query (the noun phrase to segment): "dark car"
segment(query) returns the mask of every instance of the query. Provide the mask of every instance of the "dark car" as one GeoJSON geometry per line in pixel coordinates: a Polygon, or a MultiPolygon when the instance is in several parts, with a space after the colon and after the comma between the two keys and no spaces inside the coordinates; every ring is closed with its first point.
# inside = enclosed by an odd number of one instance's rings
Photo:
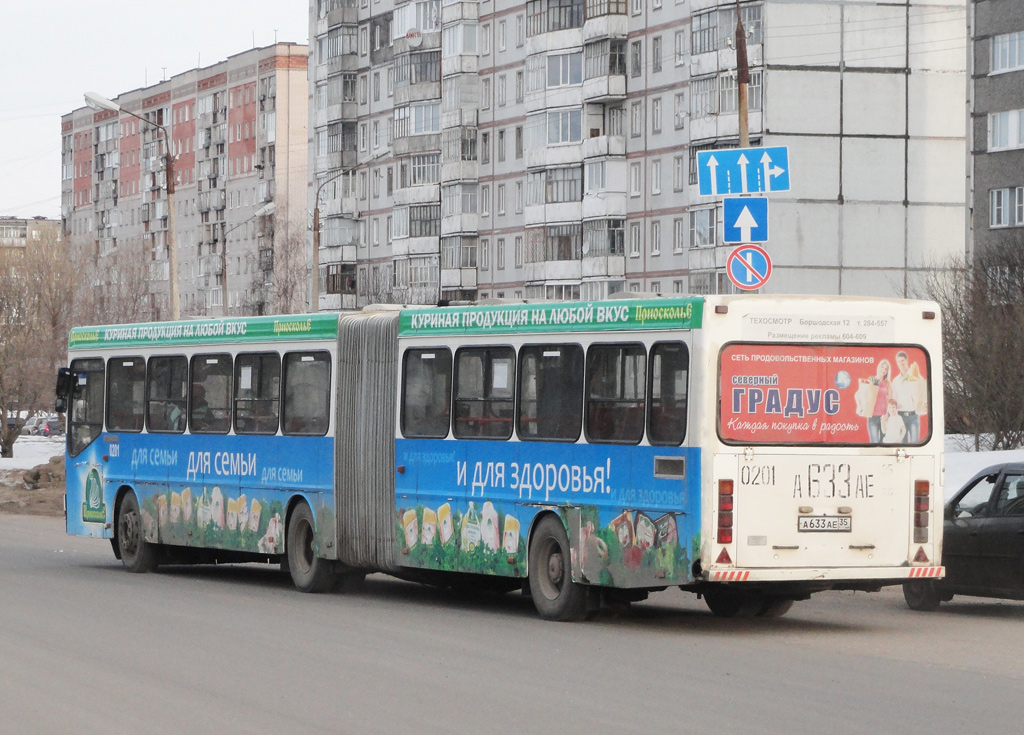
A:
{"type": "Polygon", "coordinates": [[[55,436],[64,434],[64,430],[63,421],[58,417],[50,417],[42,424],[39,433],[44,436],[55,436]]]}
{"type": "Polygon", "coordinates": [[[979,473],[954,495],[945,507],[944,535],[942,561],[946,571],[943,580],[912,580],[903,584],[904,598],[912,609],[930,611],[937,609],[941,602],[951,600],[954,595],[962,595],[1024,600],[1024,463],[1009,463],[990,467],[979,473]]]}

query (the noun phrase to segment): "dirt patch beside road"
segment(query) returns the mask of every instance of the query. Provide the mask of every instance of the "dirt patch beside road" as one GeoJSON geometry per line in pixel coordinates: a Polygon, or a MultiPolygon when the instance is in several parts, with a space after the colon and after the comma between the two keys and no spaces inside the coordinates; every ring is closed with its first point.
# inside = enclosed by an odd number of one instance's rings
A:
{"type": "Polygon", "coordinates": [[[0,513],[9,513],[54,516],[63,516],[63,500],[65,488],[65,472],[63,456],[53,457],[49,463],[40,465],[30,470],[0,470],[0,513]]]}

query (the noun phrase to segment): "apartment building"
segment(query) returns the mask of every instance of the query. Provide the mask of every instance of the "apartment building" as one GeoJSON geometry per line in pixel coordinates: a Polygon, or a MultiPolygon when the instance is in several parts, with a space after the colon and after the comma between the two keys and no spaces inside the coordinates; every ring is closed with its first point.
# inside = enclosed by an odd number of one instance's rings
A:
{"type": "Polygon", "coordinates": [[[980,255],[993,246],[1007,245],[1021,247],[1024,243],[1024,197],[1024,4],[1013,0],[979,0],[972,4],[973,87],[972,92],[972,136],[973,228],[975,253],[980,255]]]}
{"type": "Polygon", "coordinates": [[[181,315],[249,314],[307,310],[306,206],[307,90],[307,45],[279,43],[242,52],[214,65],[186,71],[158,83],[113,97],[119,111],[78,108],[62,117],[62,218],[64,231],[94,267],[88,277],[100,294],[114,283],[136,282],[150,318],[168,318],[171,264],[169,244],[174,239],[181,315]]]}
{"type": "Polygon", "coordinates": [[[483,298],[602,298],[620,291],[718,293],[732,290],[724,265],[733,246],[723,243],[722,198],[698,195],[696,152],[738,146],[740,128],[735,41],[737,14],[743,20],[750,71],[748,119],[751,145],[788,146],[792,190],[770,194],[770,251],[776,268],[764,292],[895,295],[911,293],[915,275],[965,248],[966,0],[880,3],[857,0],[548,0],[310,0],[310,207],[320,211],[317,300],[320,309],[354,308],[373,301],[418,303],[483,298]]]}
{"type": "Polygon", "coordinates": [[[61,241],[61,225],[59,221],[42,217],[24,218],[9,216],[0,216],[0,264],[22,257],[35,244],[52,244],[61,241]]]}

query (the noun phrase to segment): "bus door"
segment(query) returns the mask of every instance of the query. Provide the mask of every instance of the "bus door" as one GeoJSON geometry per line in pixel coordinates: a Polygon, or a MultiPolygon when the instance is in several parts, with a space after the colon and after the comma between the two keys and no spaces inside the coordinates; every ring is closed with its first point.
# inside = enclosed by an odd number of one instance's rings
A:
{"type": "Polygon", "coordinates": [[[905,565],[915,540],[927,536],[913,531],[915,481],[936,482],[936,456],[924,448],[932,435],[928,419],[928,356],[920,347],[897,345],[731,344],[725,345],[720,356],[718,437],[730,447],[715,457],[715,492],[723,491],[719,480],[733,481],[734,564],[744,567],[865,567],[905,565]],[[917,399],[902,411],[901,390],[917,399]]]}
{"type": "Polygon", "coordinates": [[[407,348],[402,359],[400,423],[395,455],[396,464],[395,489],[401,532],[399,540],[403,564],[416,567],[455,569],[454,551],[444,560],[438,548],[455,550],[456,519],[461,499],[455,488],[455,443],[448,441],[451,419],[452,353],[447,347],[430,346],[407,348]]]}
{"type": "Polygon", "coordinates": [[[68,410],[66,471],[67,475],[66,522],[68,534],[108,538],[111,534],[105,525],[112,522],[112,503],[106,492],[105,471],[99,439],[103,429],[105,366],[102,358],[72,359],[68,410]]]}

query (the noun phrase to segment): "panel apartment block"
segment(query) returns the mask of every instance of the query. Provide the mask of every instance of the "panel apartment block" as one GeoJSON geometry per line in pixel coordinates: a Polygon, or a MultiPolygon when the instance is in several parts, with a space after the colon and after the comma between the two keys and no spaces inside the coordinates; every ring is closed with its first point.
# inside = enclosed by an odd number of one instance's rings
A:
{"type": "MultiPolygon", "coordinates": [[[[310,125],[311,135],[309,205],[321,211],[318,304],[321,309],[356,308],[372,301],[421,303],[484,298],[602,298],[623,290],[709,294],[733,289],[724,268],[731,247],[722,243],[722,198],[698,195],[696,152],[739,145],[736,38],[737,3],[708,0],[419,0],[311,0],[310,125]]],[[[770,250],[777,270],[763,291],[903,295],[911,290],[915,274],[949,253],[963,252],[965,239],[965,0],[889,3],[848,0],[760,0],[739,3],[751,75],[748,92],[750,145],[789,146],[792,190],[771,194],[770,250]]]]}
{"type": "Polygon", "coordinates": [[[108,279],[138,279],[145,286],[143,295],[152,319],[168,316],[169,273],[168,244],[173,216],[179,277],[180,310],[183,315],[247,314],[306,309],[306,225],[305,208],[308,87],[306,73],[309,52],[305,45],[281,43],[237,54],[218,64],[181,73],[157,84],[123,93],[114,98],[121,112],[80,108],[62,117],[62,221],[73,245],[86,250],[96,267],[95,287],[102,292],[108,279]],[[281,302],[283,264],[293,264],[287,277],[297,281],[302,297],[281,302]],[[169,210],[168,184],[173,184],[174,213],[169,210]],[[173,181],[168,182],[168,143],[173,181]]]}

